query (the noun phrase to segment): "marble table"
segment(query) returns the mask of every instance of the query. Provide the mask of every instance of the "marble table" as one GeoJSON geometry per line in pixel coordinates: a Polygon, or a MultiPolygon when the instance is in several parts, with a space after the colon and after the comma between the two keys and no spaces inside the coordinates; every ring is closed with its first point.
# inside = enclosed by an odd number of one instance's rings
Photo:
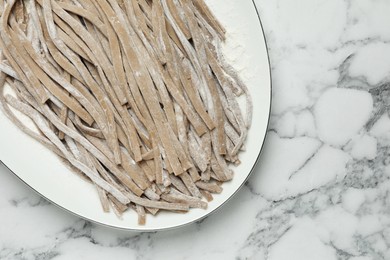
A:
{"type": "Polygon", "coordinates": [[[388,106],[390,97],[390,0],[257,0],[257,4],[263,23],[269,46],[273,78],[273,102],[271,122],[263,155],[255,172],[243,189],[217,213],[199,223],[176,230],[154,233],[131,233],[104,228],[75,217],[40,198],[4,168],[0,167],[0,259],[146,259],[227,259],[318,260],[349,259],[353,260],[390,259],[390,122],[388,106]]]}

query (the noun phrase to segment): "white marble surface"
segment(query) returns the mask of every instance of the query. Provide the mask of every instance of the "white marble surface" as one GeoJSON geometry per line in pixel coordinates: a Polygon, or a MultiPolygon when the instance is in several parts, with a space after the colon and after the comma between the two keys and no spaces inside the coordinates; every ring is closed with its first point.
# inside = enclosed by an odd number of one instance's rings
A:
{"type": "Polygon", "coordinates": [[[231,202],[216,214],[197,224],[169,232],[139,234],[113,230],[91,224],[59,209],[40,198],[4,169],[0,167],[0,259],[165,259],[227,259],[318,260],[349,259],[353,260],[390,259],[390,121],[388,110],[390,95],[390,0],[257,0],[269,46],[273,73],[273,102],[270,130],[259,166],[247,184],[231,202]]]}

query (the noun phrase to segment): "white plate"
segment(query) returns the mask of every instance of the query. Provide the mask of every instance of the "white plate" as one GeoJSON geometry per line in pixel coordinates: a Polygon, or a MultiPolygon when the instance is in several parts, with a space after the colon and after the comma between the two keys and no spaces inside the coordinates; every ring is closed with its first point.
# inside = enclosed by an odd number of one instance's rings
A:
{"type": "Polygon", "coordinates": [[[191,209],[187,214],[177,214],[166,212],[161,212],[155,217],[148,215],[146,226],[138,226],[136,214],[130,210],[125,213],[122,220],[118,219],[113,213],[103,213],[97,194],[93,186],[82,180],[63,165],[55,155],[27,136],[15,126],[0,112],[0,160],[16,175],[30,187],[52,202],[74,214],[94,222],[112,227],[130,230],[143,231],[153,231],[182,226],[197,221],[213,212],[235,194],[248,178],[256,163],[260,154],[266,133],[270,111],[271,93],[270,68],[265,40],[259,17],[255,6],[252,0],[205,0],[227,30],[227,41],[224,47],[227,58],[239,72],[250,90],[254,103],[253,124],[250,130],[246,144],[246,151],[240,154],[241,165],[234,169],[235,175],[232,181],[223,185],[224,191],[210,203],[207,210],[197,209],[191,209]]]}

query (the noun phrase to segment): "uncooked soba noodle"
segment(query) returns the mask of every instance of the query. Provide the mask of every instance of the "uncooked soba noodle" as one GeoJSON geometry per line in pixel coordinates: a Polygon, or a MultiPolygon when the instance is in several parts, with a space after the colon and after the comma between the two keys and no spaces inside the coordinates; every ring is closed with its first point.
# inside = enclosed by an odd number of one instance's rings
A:
{"type": "Polygon", "coordinates": [[[225,29],[202,0],[0,0],[0,106],[5,115],[18,127],[57,155],[80,176],[95,186],[104,212],[114,211],[119,217],[130,207],[138,214],[139,224],[145,224],[146,212],[155,215],[161,210],[177,212],[187,211],[191,208],[207,209],[207,202],[213,199],[212,194],[223,192],[222,183],[233,179],[233,171],[228,166],[240,164],[238,156],[243,147],[251,123],[252,105],[248,90],[230,65],[225,62],[220,46],[225,39],[225,29]],[[27,127],[15,113],[15,109],[25,115],[35,124],[37,131],[27,127]],[[247,111],[242,111],[238,102],[238,96],[244,96],[247,111]]]}

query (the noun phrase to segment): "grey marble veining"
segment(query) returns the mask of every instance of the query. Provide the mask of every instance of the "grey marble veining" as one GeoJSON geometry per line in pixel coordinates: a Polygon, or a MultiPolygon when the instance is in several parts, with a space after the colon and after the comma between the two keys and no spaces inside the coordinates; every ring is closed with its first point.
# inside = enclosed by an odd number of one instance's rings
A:
{"type": "Polygon", "coordinates": [[[364,260],[390,259],[390,126],[389,107],[390,101],[390,2],[386,0],[272,0],[257,0],[270,51],[274,87],[271,123],[263,155],[255,173],[239,193],[217,213],[196,224],[172,231],[155,233],[131,233],[109,229],[92,224],[68,214],[40,198],[4,169],[0,168],[0,259],[192,259],[327,260],[339,259],[364,260]]]}

